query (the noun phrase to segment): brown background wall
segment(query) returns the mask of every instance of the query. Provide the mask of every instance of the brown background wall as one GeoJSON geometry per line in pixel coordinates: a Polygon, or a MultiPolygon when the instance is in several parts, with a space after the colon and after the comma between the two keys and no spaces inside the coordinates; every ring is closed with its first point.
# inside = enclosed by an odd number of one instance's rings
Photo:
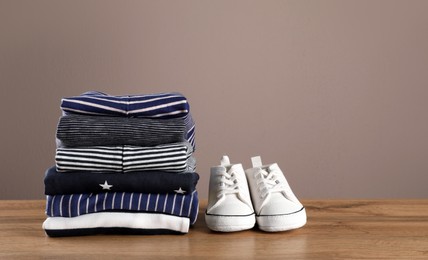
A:
{"type": "Polygon", "coordinates": [[[0,0],[1,171],[0,199],[28,199],[43,198],[43,177],[45,169],[54,164],[56,124],[60,115],[59,104],[61,97],[76,95],[88,90],[98,90],[117,95],[177,91],[187,95],[197,124],[198,168],[201,178],[198,187],[202,197],[207,197],[209,167],[218,163],[222,154],[226,153],[236,162],[249,166],[251,156],[261,154],[266,163],[278,161],[298,196],[302,198],[428,198],[428,122],[427,118],[428,102],[428,1],[236,1],[43,1],[0,0]]]}

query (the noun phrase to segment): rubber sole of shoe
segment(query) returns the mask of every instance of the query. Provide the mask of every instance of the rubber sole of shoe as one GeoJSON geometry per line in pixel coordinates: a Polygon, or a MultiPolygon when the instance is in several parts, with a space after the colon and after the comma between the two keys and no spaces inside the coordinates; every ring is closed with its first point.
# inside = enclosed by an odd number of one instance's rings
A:
{"type": "Polygon", "coordinates": [[[279,215],[259,216],[256,217],[258,226],[259,229],[268,232],[275,232],[291,230],[299,228],[305,225],[307,220],[306,213],[304,207],[300,211],[290,214],[279,215]]]}
{"type": "Polygon", "coordinates": [[[205,214],[205,221],[209,229],[220,232],[233,232],[247,230],[253,228],[255,225],[256,219],[254,214],[243,216],[233,216],[215,215],[205,214]]]}

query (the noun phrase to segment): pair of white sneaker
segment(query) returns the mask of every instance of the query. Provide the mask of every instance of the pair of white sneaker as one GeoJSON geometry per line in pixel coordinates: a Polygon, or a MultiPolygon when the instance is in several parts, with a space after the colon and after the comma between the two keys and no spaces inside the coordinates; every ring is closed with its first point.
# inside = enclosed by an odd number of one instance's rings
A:
{"type": "Polygon", "coordinates": [[[290,230],[302,227],[306,224],[306,214],[304,206],[301,204],[292,191],[280,168],[276,163],[267,165],[263,165],[259,156],[251,158],[253,167],[244,171],[242,164],[231,164],[228,156],[223,156],[220,165],[212,167],[210,176],[208,205],[205,214],[205,220],[207,225],[211,230],[223,232],[229,232],[245,230],[253,228],[256,222],[259,228],[264,231],[273,232],[290,230]]]}

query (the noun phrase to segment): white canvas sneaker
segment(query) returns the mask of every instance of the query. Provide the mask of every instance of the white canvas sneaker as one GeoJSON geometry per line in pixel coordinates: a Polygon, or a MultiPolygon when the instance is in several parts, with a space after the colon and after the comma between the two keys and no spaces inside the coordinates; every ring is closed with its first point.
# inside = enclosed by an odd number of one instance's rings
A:
{"type": "Polygon", "coordinates": [[[253,168],[245,170],[250,189],[252,202],[256,213],[256,218],[258,226],[262,231],[273,232],[290,230],[302,227],[306,224],[306,213],[304,207],[295,196],[281,170],[276,163],[268,165],[262,165],[260,156],[251,157],[253,168]]]}
{"type": "Polygon", "coordinates": [[[231,164],[229,159],[227,156],[223,156],[221,160],[221,165],[217,166],[211,167],[208,204],[205,214],[205,220],[208,228],[215,231],[228,232],[239,231],[253,228],[255,224],[255,215],[244,170],[241,164],[231,164]]]}

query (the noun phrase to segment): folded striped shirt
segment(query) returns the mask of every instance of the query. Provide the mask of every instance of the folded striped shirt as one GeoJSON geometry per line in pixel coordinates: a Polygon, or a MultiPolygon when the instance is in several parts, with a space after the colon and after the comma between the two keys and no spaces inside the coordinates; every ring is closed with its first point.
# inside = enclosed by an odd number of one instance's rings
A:
{"type": "Polygon", "coordinates": [[[151,170],[155,170],[173,172],[187,172],[195,170],[195,159],[191,156],[193,150],[189,143],[188,142],[177,143],[161,145],[150,147],[130,146],[126,145],[122,146],[97,146],[69,148],[57,148],[55,157],[57,170],[61,172],[78,170],[97,171],[104,171],[125,172],[151,170]]]}
{"type": "Polygon", "coordinates": [[[46,213],[48,217],[74,217],[99,212],[137,212],[160,213],[182,217],[189,217],[191,225],[195,223],[197,216],[199,203],[197,190],[187,194],[170,194],[140,193],[118,192],[111,192],[91,194],[47,195],[46,206],[46,213]]]}
{"type": "Polygon", "coordinates": [[[140,95],[132,95],[114,96],[96,91],[89,91],[77,96],[63,98],[61,102],[61,109],[66,112],[93,115],[106,115],[119,116],[136,117],[161,118],[184,117],[189,113],[190,108],[187,100],[181,93],[164,93],[140,95]]]}
{"type": "Polygon", "coordinates": [[[75,236],[106,234],[117,234],[144,235],[148,234],[152,235],[157,234],[183,234],[188,233],[190,224],[189,218],[175,216],[159,213],[137,213],[115,212],[102,212],[83,215],[71,218],[67,217],[48,217],[43,223],[43,228],[48,236],[54,237],[75,236]]]}
{"type": "Polygon", "coordinates": [[[182,94],[173,92],[169,93],[165,93],[138,95],[113,96],[98,91],[90,91],[77,96],[63,98],[61,102],[61,108],[64,115],[72,114],[95,115],[131,117],[154,118],[180,118],[185,121],[186,138],[195,148],[195,142],[194,138],[195,132],[195,124],[191,115],[188,101],[182,94]]]}
{"type": "Polygon", "coordinates": [[[158,193],[180,193],[189,194],[193,192],[196,188],[197,183],[199,179],[199,175],[195,172],[175,173],[160,171],[140,171],[121,174],[109,172],[96,172],[80,171],[58,172],[55,166],[47,170],[44,178],[45,194],[48,195],[74,194],[87,193],[120,192],[158,193]]]}
{"type": "Polygon", "coordinates": [[[114,96],[96,91],[90,91],[77,96],[63,98],[61,102],[61,108],[64,115],[73,114],[94,115],[115,116],[132,117],[155,118],[180,118],[185,121],[186,138],[195,148],[195,142],[194,138],[195,132],[195,124],[191,115],[188,101],[181,93],[165,93],[141,95],[114,96]]]}
{"type": "Polygon", "coordinates": [[[185,124],[184,120],[179,118],[163,119],[131,118],[122,117],[94,116],[72,114],[61,117],[58,124],[56,135],[59,147],[97,146],[124,145],[147,146],[154,146],[162,144],[174,143],[187,141],[187,135],[185,132],[185,124]]]}
{"type": "Polygon", "coordinates": [[[185,123],[186,139],[192,146],[195,151],[196,146],[195,143],[195,124],[192,117],[190,113],[184,117],[183,118],[183,119],[185,123]]]}

